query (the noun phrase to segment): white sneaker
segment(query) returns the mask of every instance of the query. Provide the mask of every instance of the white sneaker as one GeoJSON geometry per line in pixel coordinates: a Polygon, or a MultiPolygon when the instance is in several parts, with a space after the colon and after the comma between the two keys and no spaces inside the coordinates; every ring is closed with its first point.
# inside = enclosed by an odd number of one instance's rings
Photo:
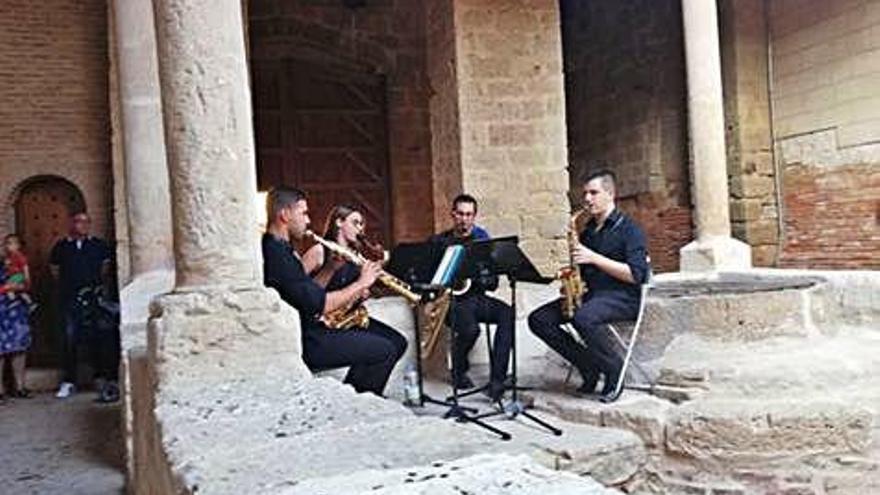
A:
{"type": "Polygon", "coordinates": [[[75,392],[75,387],[73,383],[67,382],[62,382],[59,387],[58,391],[56,394],[56,398],[64,399],[67,398],[75,392]]]}

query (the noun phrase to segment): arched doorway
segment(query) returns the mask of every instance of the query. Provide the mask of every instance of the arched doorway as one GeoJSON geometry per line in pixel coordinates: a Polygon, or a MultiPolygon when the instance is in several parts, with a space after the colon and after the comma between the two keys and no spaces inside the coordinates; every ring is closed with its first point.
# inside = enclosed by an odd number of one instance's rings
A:
{"type": "Polygon", "coordinates": [[[57,326],[59,319],[56,309],[54,283],[49,270],[49,256],[54,243],[67,233],[69,217],[73,212],[85,210],[85,202],[82,193],[74,184],[60,177],[44,176],[29,179],[21,189],[15,203],[16,232],[22,237],[24,249],[29,261],[32,280],[32,294],[39,307],[33,318],[32,338],[33,342],[29,356],[29,366],[54,367],[59,364],[58,350],[60,333],[57,326]]]}

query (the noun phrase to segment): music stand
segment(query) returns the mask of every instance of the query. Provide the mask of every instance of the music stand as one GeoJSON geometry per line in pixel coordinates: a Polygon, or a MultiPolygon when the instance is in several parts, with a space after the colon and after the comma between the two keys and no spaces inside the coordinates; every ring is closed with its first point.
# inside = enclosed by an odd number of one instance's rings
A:
{"type": "MultiPolygon", "coordinates": [[[[540,273],[518,246],[518,236],[513,236],[505,237],[474,242],[469,248],[469,258],[478,263],[482,263],[494,274],[507,276],[511,292],[511,307],[515,318],[516,312],[516,281],[546,285],[555,279],[551,277],[545,277],[540,273]]],[[[519,415],[523,416],[558,436],[562,434],[561,430],[526,411],[526,406],[520,402],[518,397],[517,376],[516,330],[515,325],[511,337],[511,383],[508,387],[511,391],[511,402],[501,410],[477,415],[478,419],[502,414],[506,414],[512,419],[519,415]]]]}
{"type": "MultiPolygon", "coordinates": [[[[444,291],[449,289],[461,264],[450,267],[451,275],[449,283],[445,285],[426,283],[430,277],[426,275],[435,271],[446,248],[430,242],[401,244],[393,250],[387,271],[410,284],[413,290],[421,293],[423,298],[434,299],[444,291]]],[[[454,418],[460,422],[471,422],[500,436],[502,440],[510,440],[510,434],[484,422],[476,415],[477,409],[460,405],[458,401],[457,389],[452,379],[453,396],[445,400],[435,399],[424,392],[422,366],[420,328],[415,327],[416,367],[418,378],[419,399],[418,406],[423,407],[426,402],[449,407],[443,418],[454,418]]],[[[451,356],[455,353],[456,339],[454,335],[449,340],[451,356]]]]}

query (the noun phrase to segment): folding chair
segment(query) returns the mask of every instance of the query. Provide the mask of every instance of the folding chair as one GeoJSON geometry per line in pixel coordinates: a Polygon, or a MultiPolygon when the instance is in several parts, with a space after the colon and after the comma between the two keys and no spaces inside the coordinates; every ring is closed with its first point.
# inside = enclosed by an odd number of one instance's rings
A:
{"type": "MultiPolygon", "coordinates": [[[[624,322],[608,322],[606,326],[617,342],[625,352],[624,359],[613,396],[618,397],[624,384],[628,368],[632,360],[633,351],[636,344],[641,326],[643,322],[645,309],[647,304],[648,293],[653,284],[653,274],[649,268],[645,282],[640,286],[641,294],[641,299],[636,319],[628,342],[625,341],[618,329],[624,322]]],[[[571,325],[571,323],[567,323],[562,325],[574,338],[584,344],[578,333],[571,325]]],[[[574,371],[574,366],[568,363],[568,369],[564,384],[567,385],[574,371]]],[[[650,384],[646,385],[632,385],[627,388],[645,390],[650,390],[650,384]]]]}

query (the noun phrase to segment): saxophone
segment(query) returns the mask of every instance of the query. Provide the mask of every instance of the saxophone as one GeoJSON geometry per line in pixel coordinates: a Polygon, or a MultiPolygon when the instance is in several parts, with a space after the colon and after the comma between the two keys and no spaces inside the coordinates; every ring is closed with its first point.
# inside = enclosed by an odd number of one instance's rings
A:
{"type": "Polygon", "coordinates": [[[585,208],[578,210],[570,218],[567,237],[570,259],[569,265],[561,268],[557,273],[557,277],[561,283],[560,290],[562,314],[564,319],[568,320],[574,317],[575,312],[580,305],[584,293],[586,289],[585,285],[581,277],[579,268],[575,262],[571,253],[578,245],[577,226],[577,222],[580,216],[587,211],[585,208]]]}
{"type": "MultiPolygon", "coordinates": [[[[328,327],[336,329],[349,328],[355,325],[362,328],[367,326],[369,317],[366,308],[360,304],[352,308],[341,308],[334,311],[325,316],[325,323],[328,327]]],[[[306,235],[333,253],[358,266],[363,266],[367,261],[363,256],[351,249],[329,240],[323,238],[308,230],[306,235]]],[[[418,304],[421,299],[419,295],[411,291],[409,285],[382,269],[377,279],[387,287],[402,296],[412,305],[418,304]]]]}

